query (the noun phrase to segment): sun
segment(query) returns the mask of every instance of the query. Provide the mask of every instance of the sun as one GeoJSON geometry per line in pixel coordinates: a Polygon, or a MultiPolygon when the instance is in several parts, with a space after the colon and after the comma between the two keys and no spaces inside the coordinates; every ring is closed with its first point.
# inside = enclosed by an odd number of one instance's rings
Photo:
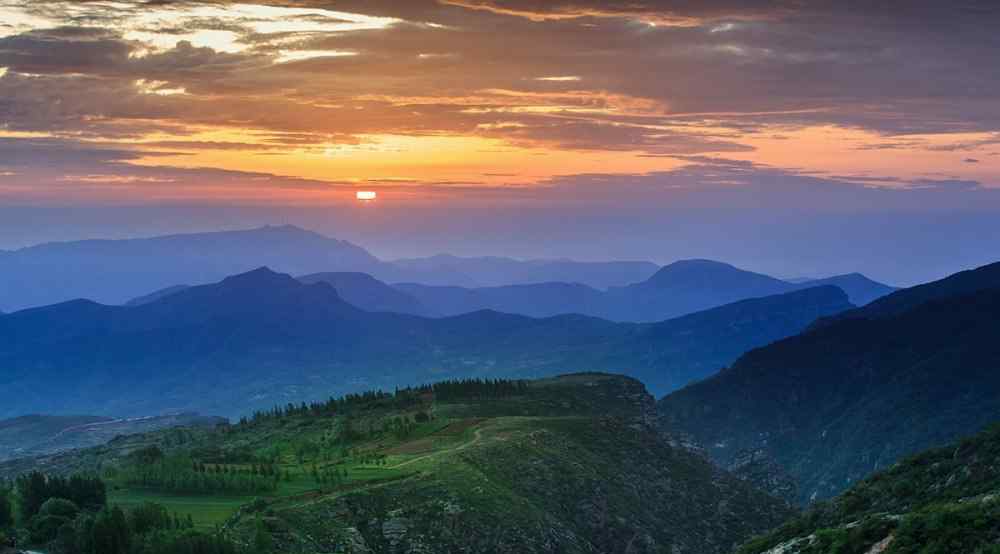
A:
{"type": "Polygon", "coordinates": [[[356,200],[363,202],[368,202],[375,201],[377,197],[376,192],[372,191],[356,191],[356,200]]]}

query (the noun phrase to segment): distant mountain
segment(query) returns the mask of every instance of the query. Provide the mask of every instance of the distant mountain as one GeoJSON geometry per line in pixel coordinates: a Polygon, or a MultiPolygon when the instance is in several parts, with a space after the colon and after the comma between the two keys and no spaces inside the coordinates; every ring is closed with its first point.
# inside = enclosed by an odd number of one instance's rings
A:
{"type": "Polygon", "coordinates": [[[824,314],[838,313],[850,305],[844,292],[834,286],[823,286],[771,296],[750,299],[660,322],[642,326],[628,342],[620,347],[629,357],[621,360],[623,365],[630,359],[645,362],[633,366],[628,373],[640,379],[654,392],[670,391],[714,374],[747,351],[793,334],[824,314]]]}
{"type": "Polygon", "coordinates": [[[0,254],[0,306],[7,311],[81,298],[108,304],[118,304],[155,290],[183,283],[206,283],[266,264],[294,274],[347,270],[374,273],[394,270],[358,246],[291,226],[269,226],[251,230],[174,235],[143,239],[113,240],[92,240],[45,244],[0,254]]]}
{"type": "Polygon", "coordinates": [[[993,279],[998,266],[993,265],[920,287],[900,291],[855,312],[855,317],[831,321],[815,329],[745,354],[730,368],[713,377],[670,394],[659,402],[663,426],[668,432],[687,436],[706,447],[711,456],[726,467],[747,452],[758,452],[770,458],[799,483],[801,501],[832,496],[876,470],[887,467],[908,454],[954,440],[1000,418],[1000,350],[996,322],[1000,314],[1000,288],[979,288],[993,279]]]}
{"type": "Polygon", "coordinates": [[[124,303],[125,306],[135,307],[151,303],[181,291],[189,289],[191,285],[175,285],[161,289],[160,289],[151,293],[134,298],[124,303]]]}
{"type": "Polygon", "coordinates": [[[862,307],[844,312],[820,322],[818,326],[846,319],[874,319],[895,316],[926,302],[975,293],[983,290],[1000,287],[1000,262],[969,270],[960,272],[940,280],[901,290],[862,307]]]}
{"type": "Polygon", "coordinates": [[[846,292],[852,304],[859,306],[864,306],[899,289],[870,279],[859,272],[825,278],[800,280],[793,284],[801,286],[812,286],[831,285],[839,287],[846,292]]]}
{"type": "Polygon", "coordinates": [[[549,283],[471,288],[452,286],[432,286],[410,283],[397,283],[394,287],[413,296],[437,315],[454,315],[485,309],[538,317],[575,313],[617,321],[640,322],[661,321],[747,299],[774,295],[826,285],[834,285],[844,290],[852,304],[861,305],[896,289],[854,274],[794,283],[743,270],[724,263],[707,260],[687,260],[668,265],[646,280],[629,286],[612,288],[605,292],[581,284],[549,283]]]}
{"type": "Polygon", "coordinates": [[[660,268],[655,264],[643,261],[583,262],[568,260],[518,260],[500,257],[461,257],[443,254],[429,257],[393,260],[393,265],[410,273],[410,281],[437,286],[485,287],[556,282],[577,283],[600,289],[633,283],[647,279],[660,268]]]}
{"type": "Polygon", "coordinates": [[[233,416],[260,407],[370,388],[387,388],[434,379],[483,375],[533,377],[575,370],[612,370],[640,376],[659,394],[706,375],[736,358],[744,350],[796,333],[818,317],[850,308],[842,291],[831,286],[738,305],[703,316],[660,325],[618,324],[595,318],[576,315],[537,319],[486,310],[440,320],[395,313],[365,311],[346,302],[330,284],[322,281],[307,285],[289,276],[262,268],[208,285],[191,287],[147,304],[131,307],[110,306],[79,300],[0,316],[0,367],[4,368],[0,415],[77,413],[137,415],[189,410],[233,416]]]}
{"type": "MultiPolygon", "coordinates": [[[[332,286],[345,301],[366,311],[380,311],[410,314],[430,315],[430,311],[415,298],[404,292],[386,284],[367,274],[355,272],[322,272],[299,277],[298,281],[308,284],[323,282],[332,286]]],[[[149,304],[190,288],[188,285],[175,285],[128,301],[123,305],[133,307],[149,304]]]]}
{"type": "Polygon", "coordinates": [[[647,280],[629,286],[609,289],[605,317],[616,320],[645,321],[656,321],[699,311],[745,299],[785,293],[804,287],[761,274],[739,269],[728,264],[709,260],[682,260],[663,267],[647,280]]]}
{"type": "Polygon", "coordinates": [[[838,498],[816,506],[773,531],[749,542],[738,550],[737,554],[838,554],[853,552],[869,554],[936,553],[988,553],[997,551],[998,524],[1000,517],[1000,464],[1000,426],[994,426],[967,439],[911,457],[852,486],[838,498]]]}
{"type": "Polygon", "coordinates": [[[100,416],[67,416],[29,415],[0,421],[0,461],[7,459],[48,455],[69,450],[103,444],[117,436],[182,426],[214,426],[227,421],[221,418],[201,416],[193,412],[158,416],[131,418],[115,418],[100,416]]]}
{"type": "Polygon", "coordinates": [[[451,286],[433,286],[411,283],[403,283],[392,285],[397,289],[417,299],[435,315],[450,316],[486,309],[535,317],[545,317],[573,313],[599,316],[604,313],[605,293],[586,285],[557,282],[474,288],[451,286]]]}
{"type": "Polygon", "coordinates": [[[345,301],[355,306],[368,311],[383,312],[392,312],[405,314],[428,315],[432,311],[418,300],[403,290],[399,290],[382,282],[367,274],[355,272],[323,272],[299,277],[298,280],[306,284],[313,284],[321,282],[331,285],[345,301]]]}

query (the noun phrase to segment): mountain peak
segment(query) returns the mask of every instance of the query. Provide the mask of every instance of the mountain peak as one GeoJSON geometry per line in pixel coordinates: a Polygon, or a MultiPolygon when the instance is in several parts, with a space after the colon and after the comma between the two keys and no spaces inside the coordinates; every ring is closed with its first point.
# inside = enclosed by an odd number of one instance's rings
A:
{"type": "MultiPolygon", "coordinates": [[[[747,271],[726,263],[707,259],[687,259],[676,261],[663,267],[645,282],[655,286],[675,286],[705,288],[723,285],[735,280],[743,282],[749,280],[772,282],[778,284],[783,282],[765,275],[747,271]]],[[[779,289],[772,292],[781,292],[779,289]]]]}
{"type": "Polygon", "coordinates": [[[266,266],[261,267],[242,273],[227,277],[220,282],[224,286],[251,286],[260,287],[283,286],[293,285],[300,286],[300,283],[288,274],[276,272],[266,266]]]}

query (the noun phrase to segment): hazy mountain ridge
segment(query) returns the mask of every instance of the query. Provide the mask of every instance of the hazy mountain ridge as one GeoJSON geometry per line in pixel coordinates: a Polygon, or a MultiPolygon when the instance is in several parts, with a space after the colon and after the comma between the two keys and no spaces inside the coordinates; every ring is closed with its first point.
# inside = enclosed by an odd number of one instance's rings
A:
{"type": "MultiPolygon", "coordinates": [[[[439,271],[412,260],[396,263],[380,260],[360,246],[289,225],[281,225],[245,230],[182,234],[145,238],[46,243],[0,254],[0,271],[4,275],[0,292],[0,307],[8,311],[85,297],[106,304],[120,304],[151,292],[184,283],[207,283],[261,266],[268,266],[293,275],[305,275],[323,272],[362,272],[387,282],[419,281],[440,284],[479,284],[463,278],[449,267],[439,271]]],[[[646,262],[580,262],[557,260],[504,260],[501,272],[493,271],[491,279],[496,279],[508,272],[511,280],[502,282],[536,282],[566,279],[606,286],[628,283],[655,271],[657,265],[646,262]]],[[[476,266],[478,258],[445,257],[455,264],[476,266]]]]}
{"type": "Polygon", "coordinates": [[[660,268],[657,264],[643,261],[582,262],[573,260],[555,259],[520,260],[495,256],[477,257],[462,257],[444,254],[427,257],[392,260],[392,264],[419,277],[416,281],[426,285],[441,286],[458,286],[468,288],[478,288],[553,282],[582,283],[594,288],[601,289],[645,280],[660,268]]]}
{"type": "MultiPolygon", "coordinates": [[[[946,443],[1000,418],[1000,382],[994,369],[1000,365],[1000,345],[996,340],[996,318],[1000,311],[1000,287],[957,296],[941,296],[901,311],[873,318],[846,318],[751,351],[717,375],[670,394],[659,402],[662,426],[670,432],[688,435],[724,466],[730,465],[742,452],[758,450],[768,455],[800,484],[800,501],[832,496],[868,474],[914,452],[946,443]]],[[[915,294],[906,289],[886,298],[892,306],[915,294]]],[[[948,279],[924,286],[921,292],[950,285],[948,279]]],[[[987,266],[978,277],[988,277],[996,268],[987,266]]],[[[877,302],[871,306],[881,312],[877,302]]]]}
{"type": "Polygon", "coordinates": [[[22,458],[49,455],[68,450],[101,445],[118,436],[147,432],[165,428],[185,426],[213,426],[227,421],[222,418],[204,416],[194,413],[181,413],[133,418],[115,418],[103,416],[67,416],[29,415],[0,421],[0,461],[13,458],[22,458]]]}
{"type": "Polygon", "coordinates": [[[122,307],[75,301],[0,316],[0,363],[9,368],[4,380],[11,400],[0,409],[11,415],[30,412],[50,413],[141,414],[188,410],[232,416],[259,407],[369,388],[387,388],[449,376],[544,376],[576,369],[622,371],[647,380],[654,391],[663,392],[709,374],[736,358],[744,350],[796,333],[817,318],[850,308],[842,291],[828,286],[770,299],[759,299],[699,317],[656,325],[618,324],[578,314],[541,319],[484,311],[437,320],[402,314],[364,311],[344,301],[329,283],[304,284],[288,276],[261,268],[211,285],[192,287],[141,306],[122,307]]]}
{"type": "MultiPolygon", "coordinates": [[[[843,287],[855,305],[862,305],[890,288],[863,278],[837,277],[805,284],[791,284],[713,261],[682,261],[662,268],[650,262],[581,262],[569,260],[519,260],[495,257],[467,258],[445,255],[391,262],[380,260],[357,245],[284,224],[247,230],[173,235],[141,239],[95,240],[44,244],[0,254],[0,307],[8,311],[84,298],[105,304],[143,303],[178,290],[184,284],[207,283],[264,265],[292,275],[364,273],[384,283],[418,283],[424,286],[409,291],[404,284],[396,288],[425,304],[421,312],[408,301],[382,306],[366,292],[354,300],[374,302],[376,311],[391,309],[427,315],[455,315],[485,308],[540,317],[570,313],[580,313],[620,321],[657,321],[751,297],[764,296],[827,283],[843,287]],[[684,283],[673,283],[682,267],[699,265],[699,276],[684,283]],[[698,283],[715,285],[691,288],[698,283]]],[[[372,288],[373,284],[357,282],[354,287],[372,288]]]]}

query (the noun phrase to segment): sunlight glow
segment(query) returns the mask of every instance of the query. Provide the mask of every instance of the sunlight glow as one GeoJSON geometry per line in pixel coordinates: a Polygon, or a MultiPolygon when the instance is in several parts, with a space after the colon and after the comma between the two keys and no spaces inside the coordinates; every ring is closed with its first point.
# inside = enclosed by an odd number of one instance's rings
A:
{"type": "Polygon", "coordinates": [[[376,200],[377,196],[376,192],[372,191],[356,191],[356,199],[363,202],[368,202],[376,200]]]}

